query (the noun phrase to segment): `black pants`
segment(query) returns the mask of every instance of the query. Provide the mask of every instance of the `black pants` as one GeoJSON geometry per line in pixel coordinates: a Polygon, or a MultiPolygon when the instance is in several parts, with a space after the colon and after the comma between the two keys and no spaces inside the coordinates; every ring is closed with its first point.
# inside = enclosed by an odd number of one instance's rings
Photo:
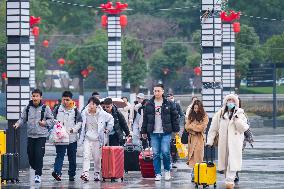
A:
{"type": "Polygon", "coordinates": [[[119,138],[116,133],[112,135],[109,135],[109,146],[120,146],[121,144],[119,138]]]}
{"type": "Polygon", "coordinates": [[[31,167],[31,168],[35,170],[35,175],[37,175],[41,176],[42,174],[43,162],[43,158],[45,153],[45,149],[46,137],[34,138],[32,138],[28,137],[27,154],[28,152],[29,163],[31,167]]]}

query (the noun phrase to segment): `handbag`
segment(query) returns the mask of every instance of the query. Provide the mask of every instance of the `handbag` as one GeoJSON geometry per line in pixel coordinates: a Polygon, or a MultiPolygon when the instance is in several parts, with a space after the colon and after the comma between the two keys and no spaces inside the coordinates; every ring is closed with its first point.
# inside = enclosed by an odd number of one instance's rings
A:
{"type": "Polygon", "coordinates": [[[188,154],[188,150],[186,149],[185,145],[181,143],[181,139],[179,135],[176,135],[175,138],[177,151],[180,158],[186,158],[188,154]]]}
{"type": "Polygon", "coordinates": [[[181,137],[181,143],[184,144],[188,144],[188,140],[189,134],[186,130],[187,129],[184,129],[181,137]]]}

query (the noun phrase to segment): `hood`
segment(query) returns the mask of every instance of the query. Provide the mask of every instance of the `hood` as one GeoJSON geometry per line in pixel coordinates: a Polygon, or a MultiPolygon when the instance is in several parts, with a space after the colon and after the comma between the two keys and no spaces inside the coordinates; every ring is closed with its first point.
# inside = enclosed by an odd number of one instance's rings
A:
{"type": "Polygon", "coordinates": [[[226,95],[223,101],[223,107],[224,109],[229,98],[230,99],[234,99],[234,101],[235,101],[237,106],[239,107],[239,103],[238,96],[235,94],[228,94],[230,95],[226,95]]]}
{"type": "MultiPolygon", "coordinates": [[[[98,116],[99,115],[101,111],[103,111],[102,107],[100,106],[101,105],[97,106],[97,112],[96,110],[95,116],[98,116]]],[[[91,115],[88,110],[87,108],[86,113],[86,115],[91,115]]]]}

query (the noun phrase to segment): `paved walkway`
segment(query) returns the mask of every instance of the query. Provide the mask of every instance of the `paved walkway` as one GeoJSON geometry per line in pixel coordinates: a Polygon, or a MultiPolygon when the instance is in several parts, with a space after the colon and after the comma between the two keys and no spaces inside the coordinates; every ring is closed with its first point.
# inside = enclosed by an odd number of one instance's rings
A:
{"type": "MultiPolygon", "coordinates": [[[[159,182],[156,182],[151,179],[142,179],[140,173],[141,172],[131,172],[125,175],[125,180],[123,183],[119,182],[113,183],[108,182],[102,183],[96,183],[93,181],[86,183],[82,182],[79,178],[82,167],[82,148],[78,148],[78,170],[75,182],[69,182],[67,173],[68,165],[67,156],[65,159],[63,170],[63,181],[57,182],[50,176],[53,169],[55,147],[47,143],[46,154],[44,161],[44,167],[42,179],[42,184],[34,184],[33,178],[35,172],[31,170],[20,172],[20,183],[2,185],[2,188],[40,188],[38,187],[47,188],[103,188],[107,189],[116,188],[142,188],[146,189],[155,188],[172,188],[187,189],[194,188],[194,184],[189,181],[191,180],[190,173],[191,169],[187,167],[184,161],[179,161],[177,165],[178,168],[172,170],[173,181],[168,182],[163,181],[159,182]]],[[[284,187],[284,126],[275,130],[268,128],[258,128],[252,129],[256,136],[255,137],[254,149],[250,148],[245,149],[244,154],[243,169],[240,175],[240,182],[235,188],[248,189],[276,188],[283,189],[284,187]]],[[[224,188],[224,175],[218,174],[217,188],[224,188]]]]}

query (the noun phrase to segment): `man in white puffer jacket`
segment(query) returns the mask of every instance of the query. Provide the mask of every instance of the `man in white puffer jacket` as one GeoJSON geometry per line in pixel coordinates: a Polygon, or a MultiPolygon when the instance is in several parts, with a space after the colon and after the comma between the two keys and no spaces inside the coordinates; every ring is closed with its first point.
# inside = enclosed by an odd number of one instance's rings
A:
{"type": "Polygon", "coordinates": [[[83,172],[80,178],[84,181],[89,181],[90,158],[93,157],[94,161],[94,181],[100,181],[101,163],[102,153],[102,149],[101,147],[107,143],[107,139],[105,137],[106,134],[113,130],[114,120],[111,114],[104,111],[100,105],[100,100],[95,97],[91,97],[88,101],[88,106],[87,104],[88,109],[82,114],[83,121],[82,128],[79,141],[79,145],[83,143],[83,172]]]}

